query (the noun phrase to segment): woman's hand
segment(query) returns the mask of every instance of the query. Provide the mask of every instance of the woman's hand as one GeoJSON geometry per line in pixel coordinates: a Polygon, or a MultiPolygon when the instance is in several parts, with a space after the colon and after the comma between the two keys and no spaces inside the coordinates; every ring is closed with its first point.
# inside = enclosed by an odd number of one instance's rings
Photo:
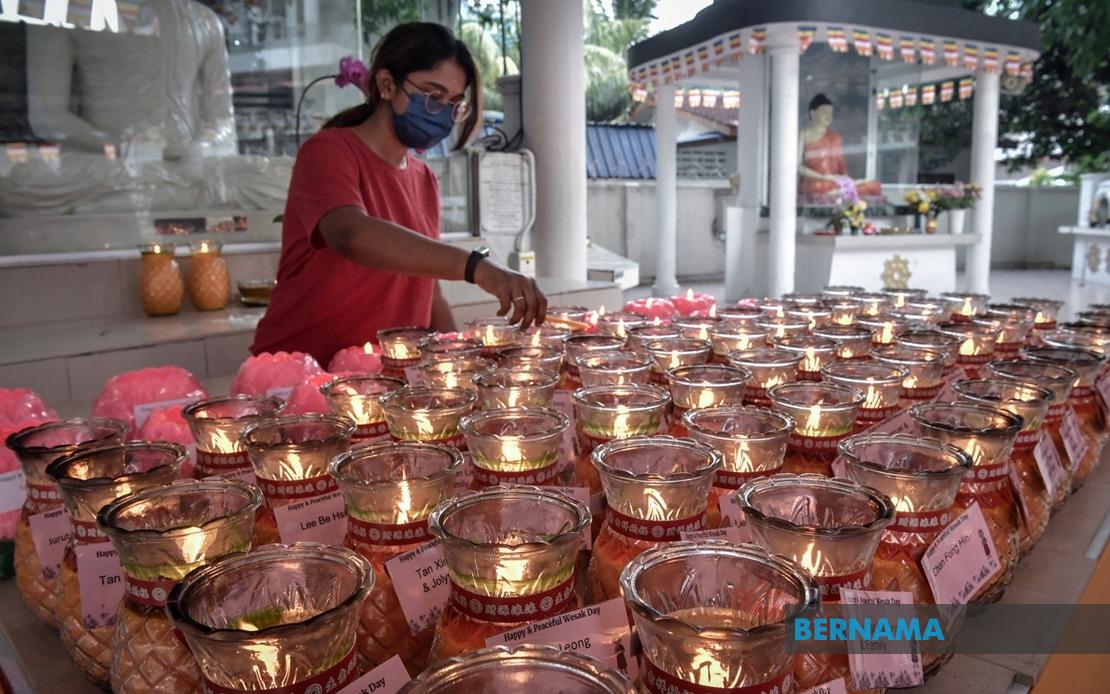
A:
{"type": "Polygon", "coordinates": [[[542,324],[546,316],[547,300],[533,279],[498,265],[487,257],[479,262],[475,269],[474,276],[475,284],[498,299],[500,306],[497,316],[503,316],[511,312],[509,320],[511,324],[519,324],[520,329],[524,330],[535,324],[542,324]]]}

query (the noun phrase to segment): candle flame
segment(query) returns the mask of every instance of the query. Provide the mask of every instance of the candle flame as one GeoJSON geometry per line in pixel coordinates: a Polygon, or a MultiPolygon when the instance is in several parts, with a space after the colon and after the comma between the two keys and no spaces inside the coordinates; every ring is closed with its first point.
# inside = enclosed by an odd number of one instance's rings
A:
{"type": "Polygon", "coordinates": [[[597,311],[597,315],[600,319],[600,317],[605,315],[606,313],[606,307],[602,304],[597,311]]]}
{"type": "Polygon", "coordinates": [[[805,433],[808,435],[816,435],[816,432],[820,431],[820,417],[821,413],[820,404],[813,404],[810,408],[806,421],[803,428],[805,433]]]}
{"type": "Polygon", "coordinates": [[[883,344],[888,344],[893,341],[894,325],[893,323],[884,323],[881,329],[878,337],[880,342],[883,344]]]}
{"type": "Polygon", "coordinates": [[[181,549],[182,557],[187,564],[192,564],[198,562],[205,547],[205,535],[203,530],[198,527],[192,527],[185,529],[190,532],[181,538],[181,549]]]}
{"type": "Polygon", "coordinates": [[[697,647],[692,657],[691,669],[695,676],[698,685],[724,688],[730,686],[729,669],[711,651],[703,647],[697,647]]]}
{"type": "Polygon", "coordinates": [[[685,297],[688,301],[693,300],[694,296],[694,292],[693,292],[692,288],[688,288],[686,292],[685,297]]]}
{"type": "Polygon", "coordinates": [[[363,345],[363,352],[366,354],[371,355],[375,353],[374,344],[368,342],[363,345]]]}
{"type": "Polygon", "coordinates": [[[964,303],[960,311],[961,314],[965,316],[970,316],[974,314],[974,309],[971,297],[964,297],[964,303]]]}
{"type": "Polygon", "coordinates": [[[648,298],[645,303],[645,307],[649,309],[654,305],[654,299],[652,298],[648,298]]]}
{"type": "Polygon", "coordinates": [[[717,304],[712,304],[709,309],[708,313],[711,318],[717,318],[717,304]]]}
{"type": "Polygon", "coordinates": [[[653,318],[652,325],[657,326],[661,325],[662,323],[661,317],[657,315],[653,318]]]}
{"type": "Polygon", "coordinates": [[[821,366],[820,361],[812,347],[808,347],[805,352],[804,363],[804,371],[808,371],[812,372],[819,371],[821,366]]]}
{"type": "Polygon", "coordinates": [[[978,355],[980,352],[974,338],[968,338],[962,342],[959,348],[959,354],[963,356],[973,356],[978,355]]]}
{"type": "Polygon", "coordinates": [[[207,447],[213,450],[209,452],[222,453],[235,453],[241,450],[239,444],[237,430],[232,437],[221,428],[215,428],[207,435],[207,447]]]}
{"type": "Polygon", "coordinates": [[[916,374],[911,373],[904,379],[903,384],[902,383],[903,388],[909,389],[916,388],[919,380],[916,374]]]}
{"type": "Polygon", "coordinates": [[[880,390],[873,385],[868,384],[866,395],[863,405],[863,409],[880,409],[884,404],[882,394],[880,390]]]}
{"type": "Polygon", "coordinates": [[[628,407],[622,404],[618,404],[615,409],[615,414],[613,420],[612,430],[615,438],[626,438],[629,434],[631,430],[630,411],[628,407]]]}
{"type": "Polygon", "coordinates": [[[410,487],[407,480],[401,480],[398,485],[399,497],[397,503],[397,518],[396,522],[400,524],[412,522],[413,501],[410,487]]]}
{"type": "Polygon", "coordinates": [[[974,438],[969,438],[962,446],[964,449],[973,460],[973,464],[976,465],[984,464],[987,460],[986,452],[978,442],[974,438]]]}
{"type": "Polygon", "coordinates": [[[820,575],[820,569],[824,563],[823,554],[817,546],[816,542],[811,542],[806,548],[804,552],[798,557],[798,562],[814,576],[820,575]]]}

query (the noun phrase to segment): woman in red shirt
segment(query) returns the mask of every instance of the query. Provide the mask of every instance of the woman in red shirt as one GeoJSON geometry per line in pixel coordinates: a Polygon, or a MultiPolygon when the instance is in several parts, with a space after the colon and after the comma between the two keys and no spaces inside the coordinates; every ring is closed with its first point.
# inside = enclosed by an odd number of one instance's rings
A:
{"type": "Polygon", "coordinates": [[[398,25],[383,38],[375,50],[368,77],[367,102],[335,116],[298,150],[284,214],[280,263],[270,306],[258,326],[251,352],[303,351],[325,364],[340,348],[375,341],[378,329],[419,325],[447,332],[457,328],[436,280],[468,280],[499,299],[500,312],[525,328],[545,319],[546,299],[533,280],[467,250],[439,242],[439,189],[435,174],[409,150],[427,148],[444,139],[458,125],[456,149],[466,144],[480,123],[480,77],[467,47],[445,27],[427,22],[398,25]]]}

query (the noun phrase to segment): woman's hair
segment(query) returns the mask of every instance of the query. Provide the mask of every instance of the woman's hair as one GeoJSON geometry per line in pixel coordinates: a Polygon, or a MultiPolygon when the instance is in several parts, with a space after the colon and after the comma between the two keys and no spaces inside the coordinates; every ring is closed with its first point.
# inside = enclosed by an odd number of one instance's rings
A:
{"type": "Polygon", "coordinates": [[[479,71],[466,45],[447,28],[436,23],[413,22],[397,25],[382,38],[374,50],[368,74],[367,99],[364,103],[341,112],[326,122],[322,128],[353,127],[366,121],[383,101],[375,83],[377,72],[387,69],[399,86],[411,73],[432,68],[446,60],[453,60],[461,67],[466,76],[466,88],[470,93],[471,108],[461,125],[454,149],[459,149],[472,137],[482,117],[481,82],[479,71]]]}
{"type": "Polygon", "coordinates": [[[817,93],[810,101],[808,105],[808,112],[811,112],[825,105],[833,106],[833,102],[826,96],[822,93],[817,93]]]}

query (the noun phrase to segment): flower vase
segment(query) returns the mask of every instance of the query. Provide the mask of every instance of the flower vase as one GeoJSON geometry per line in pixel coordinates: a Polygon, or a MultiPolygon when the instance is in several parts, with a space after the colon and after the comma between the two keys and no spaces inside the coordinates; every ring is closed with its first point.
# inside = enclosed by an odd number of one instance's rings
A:
{"type": "Polygon", "coordinates": [[[967,209],[951,209],[949,212],[949,233],[954,234],[960,234],[964,233],[964,229],[967,209]]]}

